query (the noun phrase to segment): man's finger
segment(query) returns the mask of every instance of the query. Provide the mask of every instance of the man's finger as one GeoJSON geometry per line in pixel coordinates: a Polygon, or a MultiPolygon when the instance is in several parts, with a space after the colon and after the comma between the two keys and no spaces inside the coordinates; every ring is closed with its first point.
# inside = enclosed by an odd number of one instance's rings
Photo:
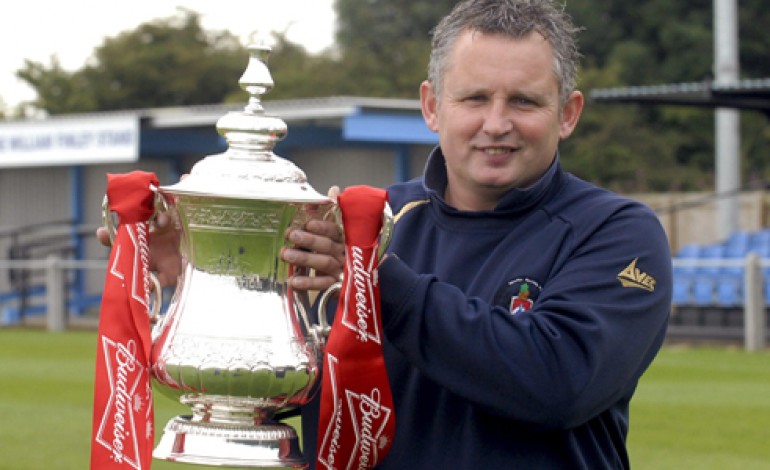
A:
{"type": "Polygon", "coordinates": [[[111,242],[108,230],[103,227],[99,227],[96,231],[96,235],[97,239],[103,246],[107,247],[111,247],[111,242]]]}
{"type": "Polygon", "coordinates": [[[289,279],[290,286],[298,290],[309,290],[322,291],[327,289],[339,280],[331,276],[296,276],[289,279]]]}
{"type": "Polygon", "coordinates": [[[343,242],[343,235],[337,223],[329,220],[324,220],[312,219],[305,224],[305,230],[311,233],[325,237],[326,237],[336,242],[343,242]]]}
{"type": "Polygon", "coordinates": [[[285,261],[296,266],[312,269],[320,273],[328,274],[334,276],[342,272],[343,266],[341,262],[338,258],[325,254],[320,254],[292,248],[287,248],[282,251],[281,257],[285,261]]]}
{"type": "MultiPolygon", "coordinates": [[[[288,238],[294,245],[297,248],[337,257],[344,255],[344,246],[340,240],[336,240],[325,234],[331,231],[325,231],[323,235],[319,235],[303,230],[296,229],[289,232],[288,238]]],[[[337,237],[341,238],[338,232],[337,237]]]]}

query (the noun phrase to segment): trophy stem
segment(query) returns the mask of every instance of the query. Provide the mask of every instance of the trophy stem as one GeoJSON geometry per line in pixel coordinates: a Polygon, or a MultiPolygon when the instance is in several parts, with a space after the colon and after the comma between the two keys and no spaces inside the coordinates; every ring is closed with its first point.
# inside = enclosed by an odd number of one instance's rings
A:
{"type": "Polygon", "coordinates": [[[275,422],[267,422],[257,426],[244,426],[197,421],[191,416],[179,416],[170,420],[166,426],[162,438],[153,453],[153,458],[177,462],[215,466],[232,466],[248,468],[291,469],[303,469],[309,467],[301,453],[297,433],[291,426],[275,422]]]}
{"type": "Polygon", "coordinates": [[[254,400],[241,400],[247,402],[239,406],[236,399],[228,397],[214,396],[207,396],[205,402],[200,401],[200,397],[183,396],[179,398],[181,403],[189,406],[193,412],[192,421],[197,422],[237,426],[256,426],[272,422],[276,409],[272,406],[266,405],[262,408],[255,406],[254,400]]]}

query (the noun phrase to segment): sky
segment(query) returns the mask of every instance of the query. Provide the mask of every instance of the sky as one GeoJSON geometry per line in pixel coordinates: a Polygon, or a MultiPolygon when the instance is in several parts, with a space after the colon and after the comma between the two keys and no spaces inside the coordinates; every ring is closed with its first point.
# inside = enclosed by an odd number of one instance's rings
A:
{"type": "Polygon", "coordinates": [[[271,31],[285,32],[289,40],[303,45],[311,52],[317,52],[331,45],[334,39],[335,17],[332,0],[137,0],[117,2],[106,0],[13,0],[3,4],[0,20],[0,102],[10,107],[35,97],[33,90],[15,76],[15,72],[23,67],[25,58],[49,66],[50,58],[55,55],[66,70],[73,71],[83,67],[95,48],[103,43],[104,38],[135,29],[138,25],[156,19],[174,16],[180,7],[198,12],[201,16],[201,24],[205,30],[229,30],[246,44],[253,33],[268,36],[271,31]]]}

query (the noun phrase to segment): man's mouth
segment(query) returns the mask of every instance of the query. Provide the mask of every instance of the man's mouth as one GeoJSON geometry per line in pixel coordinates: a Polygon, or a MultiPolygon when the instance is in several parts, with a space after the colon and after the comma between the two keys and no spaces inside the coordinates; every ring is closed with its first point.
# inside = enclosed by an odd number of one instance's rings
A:
{"type": "Polygon", "coordinates": [[[509,156],[514,154],[520,149],[509,146],[491,146],[489,147],[477,147],[477,150],[490,157],[500,157],[509,156]]]}

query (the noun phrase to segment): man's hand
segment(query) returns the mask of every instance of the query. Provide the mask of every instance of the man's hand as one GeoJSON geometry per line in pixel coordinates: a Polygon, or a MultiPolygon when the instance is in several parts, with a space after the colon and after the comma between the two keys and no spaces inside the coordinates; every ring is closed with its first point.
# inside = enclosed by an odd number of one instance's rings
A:
{"type": "MultiPolygon", "coordinates": [[[[179,249],[181,228],[169,214],[160,212],[150,226],[149,246],[150,250],[150,270],[155,271],[162,287],[176,284],[179,275],[182,269],[181,257],[179,249]]],[[[111,246],[109,231],[105,228],[100,226],[95,235],[102,245],[111,246]]]]}
{"type": "MultiPolygon", "coordinates": [[[[345,260],[345,247],[342,232],[335,221],[314,219],[309,221],[302,227],[288,229],[285,236],[292,246],[283,249],[280,255],[282,260],[299,268],[299,272],[290,278],[289,282],[292,287],[299,290],[325,290],[340,279],[344,268],[345,260]],[[315,275],[310,275],[309,271],[313,271],[315,275]]],[[[335,202],[340,189],[335,186],[330,189],[328,195],[335,202]]]]}

